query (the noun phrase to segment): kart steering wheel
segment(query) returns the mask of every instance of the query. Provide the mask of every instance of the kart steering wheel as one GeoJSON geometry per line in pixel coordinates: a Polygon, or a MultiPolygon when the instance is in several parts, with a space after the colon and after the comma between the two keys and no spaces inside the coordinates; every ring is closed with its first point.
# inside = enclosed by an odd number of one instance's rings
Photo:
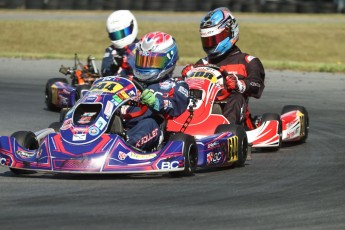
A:
{"type": "MultiPolygon", "coordinates": [[[[123,117],[125,119],[132,119],[138,117],[142,115],[148,110],[148,106],[143,104],[138,101],[130,101],[130,105],[135,106],[141,109],[138,111],[133,112],[124,114],[123,117]]],[[[130,79],[132,82],[141,93],[143,92],[145,88],[143,84],[132,77],[130,79]]]]}

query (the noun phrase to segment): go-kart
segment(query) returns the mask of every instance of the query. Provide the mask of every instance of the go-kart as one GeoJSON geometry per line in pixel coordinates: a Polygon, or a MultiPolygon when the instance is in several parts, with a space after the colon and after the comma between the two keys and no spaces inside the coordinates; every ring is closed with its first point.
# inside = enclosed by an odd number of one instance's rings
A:
{"type": "Polygon", "coordinates": [[[143,151],[127,144],[123,128],[123,119],[132,119],[146,112],[147,107],[141,105],[138,101],[142,89],[139,83],[119,76],[113,76],[97,79],[92,86],[65,115],[63,122],[54,122],[47,128],[34,133],[30,131],[18,131],[9,136],[0,136],[0,165],[9,167],[12,172],[18,174],[24,174],[38,172],[100,174],[169,172],[172,176],[191,176],[195,170],[197,161],[197,148],[193,136],[181,133],[170,135],[160,148],[156,148],[151,151],[143,151]],[[133,103],[141,110],[123,115],[120,112],[122,106],[127,106],[133,103]]]}
{"type": "MultiPolygon", "coordinates": [[[[194,136],[199,147],[198,167],[207,164],[212,164],[212,162],[206,161],[201,153],[207,152],[211,155],[217,153],[219,156],[224,158],[224,152],[216,148],[219,144],[216,138],[207,145],[203,145],[203,138],[226,130],[233,132],[231,125],[227,119],[222,114],[222,106],[225,100],[218,100],[218,96],[223,88],[223,83],[227,73],[221,72],[218,66],[213,65],[198,66],[189,72],[185,80],[188,84],[190,89],[190,102],[189,109],[180,116],[168,121],[167,130],[171,132],[179,131],[183,126],[183,133],[194,136]],[[204,146],[202,150],[200,146],[204,146]]],[[[309,119],[307,110],[303,106],[297,105],[287,105],[283,107],[281,114],[267,113],[253,117],[250,112],[247,113],[245,121],[242,128],[237,127],[235,130],[244,129],[246,134],[243,138],[248,143],[250,154],[252,149],[264,149],[272,151],[277,151],[281,147],[283,142],[291,142],[300,143],[305,142],[308,136],[309,124],[309,119]]]]}
{"type": "Polygon", "coordinates": [[[127,144],[123,126],[123,120],[134,118],[146,112],[148,108],[138,103],[140,92],[144,89],[137,81],[117,76],[98,78],[91,88],[64,116],[63,122],[53,122],[49,128],[37,132],[23,131],[16,132],[9,136],[0,136],[0,164],[9,167],[13,173],[22,174],[38,172],[65,173],[95,173],[99,174],[134,173],[169,173],[173,176],[188,176],[193,174],[198,166],[202,168],[233,165],[238,166],[244,166],[248,149],[247,137],[243,127],[230,124],[220,125],[215,132],[196,141],[194,137],[184,132],[184,125],[181,125],[179,130],[173,131],[166,130],[167,123],[165,119],[160,119],[164,138],[162,143],[151,151],[143,151],[127,144]],[[141,110],[126,114],[121,114],[121,107],[135,104],[141,110]]]}
{"type": "Polygon", "coordinates": [[[83,92],[87,91],[95,80],[100,77],[100,75],[95,63],[95,58],[92,56],[88,56],[86,65],[83,65],[80,61],[77,54],[75,54],[74,65],[73,67],[66,67],[62,65],[58,71],[66,76],[70,76],[70,84],[66,78],[52,78],[47,81],[45,89],[45,102],[48,110],[54,111],[58,111],[62,108],[71,108],[75,103],[81,96],[83,92]]]}

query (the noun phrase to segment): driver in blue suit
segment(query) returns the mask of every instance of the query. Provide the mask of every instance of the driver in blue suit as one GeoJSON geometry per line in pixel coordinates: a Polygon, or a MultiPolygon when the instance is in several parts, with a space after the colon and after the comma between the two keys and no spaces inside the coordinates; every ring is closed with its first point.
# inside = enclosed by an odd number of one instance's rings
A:
{"type": "MultiPolygon", "coordinates": [[[[172,75],[179,57],[177,46],[175,40],[171,35],[161,32],[152,32],[143,36],[137,44],[136,56],[134,74],[134,78],[145,85],[145,89],[140,96],[141,103],[150,107],[145,114],[139,117],[130,120],[125,123],[125,127],[127,130],[127,143],[143,150],[151,150],[158,146],[162,138],[162,132],[160,128],[160,124],[162,120],[157,118],[167,119],[178,116],[186,110],[189,103],[189,88],[187,83],[177,78],[173,78],[172,75]]],[[[124,113],[130,112],[133,107],[129,107],[124,113]]]]}

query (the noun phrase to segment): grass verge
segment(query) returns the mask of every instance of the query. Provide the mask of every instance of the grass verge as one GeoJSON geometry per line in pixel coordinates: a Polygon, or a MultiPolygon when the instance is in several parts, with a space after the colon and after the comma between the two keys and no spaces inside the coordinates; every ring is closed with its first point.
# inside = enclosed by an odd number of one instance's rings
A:
{"type": "MultiPolygon", "coordinates": [[[[242,51],[260,58],[266,68],[327,72],[345,72],[345,50],[343,42],[345,35],[345,23],[328,23],[333,19],[340,19],[338,15],[328,15],[326,20],[318,20],[326,17],[323,15],[298,15],[306,19],[297,23],[293,20],[283,20],[277,15],[271,16],[271,21],[269,15],[261,15],[239,14],[238,19],[240,23],[240,39],[238,44],[242,51]],[[244,20],[252,16],[254,20],[244,20]],[[262,19],[255,22],[255,17],[262,19]]],[[[92,54],[98,59],[102,58],[104,50],[109,44],[109,40],[105,31],[105,25],[104,21],[86,20],[77,20],[7,20],[1,19],[0,24],[0,56],[5,57],[62,59],[72,59],[77,52],[81,59],[85,59],[88,55],[92,54]]],[[[139,36],[152,31],[162,31],[172,34],[177,40],[180,56],[179,65],[193,63],[205,55],[201,47],[198,29],[198,23],[184,22],[157,22],[139,21],[139,36]]],[[[294,15],[289,15],[284,18],[293,19],[294,15]]]]}

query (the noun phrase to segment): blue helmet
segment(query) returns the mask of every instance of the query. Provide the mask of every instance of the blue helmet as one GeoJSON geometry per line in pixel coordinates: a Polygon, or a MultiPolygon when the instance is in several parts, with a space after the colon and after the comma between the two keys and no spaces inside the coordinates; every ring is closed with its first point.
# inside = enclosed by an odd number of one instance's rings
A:
{"type": "Polygon", "coordinates": [[[239,39],[239,27],[234,16],[231,13],[229,9],[225,7],[221,7],[207,13],[207,15],[201,20],[200,29],[200,33],[203,49],[207,53],[208,57],[212,58],[220,56],[231,49],[239,39]]]}
{"type": "Polygon", "coordinates": [[[167,77],[171,77],[173,71],[179,58],[177,46],[175,40],[171,35],[161,32],[152,32],[143,36],[137,44],[135,66],[134,75],[138,80],[146,83],[155,82],[167,77]]]}

